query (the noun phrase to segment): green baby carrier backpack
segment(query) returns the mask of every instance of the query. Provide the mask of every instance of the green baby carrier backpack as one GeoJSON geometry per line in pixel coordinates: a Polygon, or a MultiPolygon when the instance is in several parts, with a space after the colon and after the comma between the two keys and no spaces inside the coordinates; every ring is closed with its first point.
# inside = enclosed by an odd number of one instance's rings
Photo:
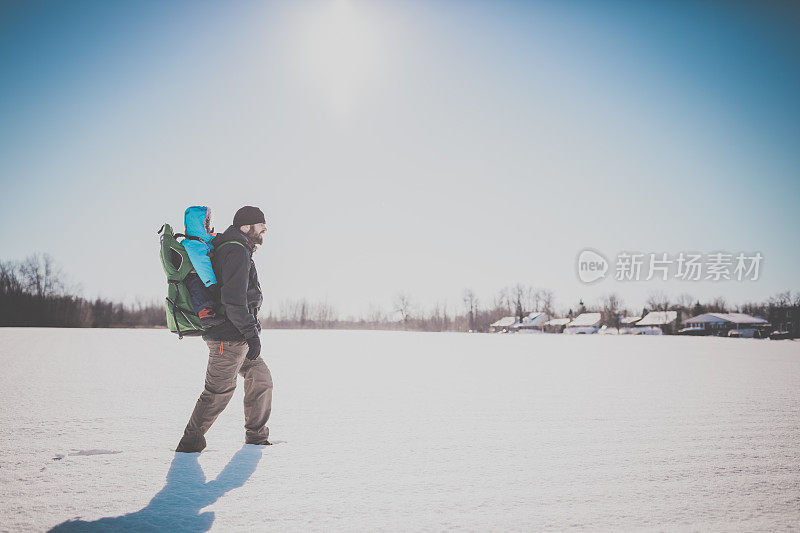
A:
{"type": "Polygon", "coordinates": [[[170,225],[165,223],[158,232],[160,236],[160,258],[168,283],[168,293],[165,301],[167,324],[170,331],[178,334],[179,338],[202,335],[204,331],[200,323],[200,319],[194,311],[189,291],[184,282],[187,275],[195,270],[182,243],[186,236],[182,234],[174,234],[170,225]],[[183,238],[180,242],[177,238],[183,238]]]}

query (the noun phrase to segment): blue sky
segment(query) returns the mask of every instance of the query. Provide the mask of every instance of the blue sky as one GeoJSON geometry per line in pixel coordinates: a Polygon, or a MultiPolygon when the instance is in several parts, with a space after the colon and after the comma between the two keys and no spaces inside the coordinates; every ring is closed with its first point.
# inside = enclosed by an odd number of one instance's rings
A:
{"type": "Polygon", "coordinates": [[[36,251],[51,253],[87,296],[158,299],[164,290],[155,232],[165,220],[179,226],[186,205],[210,204],[222,230],[242,204],[262,205],[271,225],[266,243],[256,256],[268,302],[298,297],[329,300],[345,314],[365,312],[370,304],[387,307],[400,289],[426,307],[437,300],[459,308],[461,291],[468,286],[487,302],[497,289],[516,282],[553,289],[561,308],[614,291],[636,308],[653,289],[705,298],[722,294],[737,303],[800,287],[797,276],[800,185],[800,49],[797,14],[784,7],[684,3],[334,2],[10,3],[0,9],[0,208],[2,259],[20,259],[36,251]],[[581,285],[574,272],[574,256],[587,246],[612,256],[619,252],[760,251],[765,257],[760,281],[750,283],[614,282],[581,285]]]}

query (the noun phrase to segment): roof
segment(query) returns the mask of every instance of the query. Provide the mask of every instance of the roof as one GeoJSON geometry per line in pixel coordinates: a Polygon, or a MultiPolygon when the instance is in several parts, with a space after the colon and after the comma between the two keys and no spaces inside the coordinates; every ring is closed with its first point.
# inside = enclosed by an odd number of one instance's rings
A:
{"type": "Polygon", "coordinates": [[[620,323],[623,324],[631,324],[640,320],[641,320],[642,317],[638,316],[626,316],[628,317],[623,317],[620,319],[620,323]]]}
{"type": "Polygon", "coordinates": [[[765,319],[758,317],[754,317],[750,315],[742,313],[705,313],[688,319],[683,323],[715,323],[726,322],[738,324],[765,324],[769,323],[765,319]]]}
{"type": "Polygon", "coordinates": [[[548,326],[557,326],[564,325],[568,324],[571,320],[570,318],[555,318],[548,321],[543,325],[548,326]]]}
{"type": "Polygon", "coordinates": [[[517,322],[517,316],[507,316],[509,317],[504,317],[495,322],[490,325],[492,327],[507,327],[511,326],[517,322]]]}
{"type": "Polygon", "coordinates": [[[522,323],[516,324],[520,327],[536,327],[544,325],[544,323],[546,316],[544,313],[538,312],[532,312],[527,316],[523,319],[522,323]]]}
{"type": "Polygon", "coordinates": [[[601,313],[597,312],[592,313],[583,313],[579,315],[573,320],[569,324],[570,327],[581,326],[595,326],[600,322],[601,318],[601,313]]]}
{"type": "Polygon", "coordinates": [[[649,326],[666,325],[676,320],[678,315],[677,311],[651,311],[644,318],[636,323],[637,326],[649,326]]]}

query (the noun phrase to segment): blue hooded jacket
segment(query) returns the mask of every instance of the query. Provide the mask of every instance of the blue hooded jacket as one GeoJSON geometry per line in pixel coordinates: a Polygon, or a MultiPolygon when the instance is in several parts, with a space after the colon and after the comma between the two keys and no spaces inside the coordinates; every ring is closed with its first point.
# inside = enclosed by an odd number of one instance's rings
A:
{"type": "Polygon", "coordinates": [[[217,283],[209,254],[213,247],[210,242],[214,236],[206,231],[206,220],[209,210],[206,206],[192,206],[186,209],[184,218],[185,226],[185,235],[199,238],[201,240],[184,239],[182,243],[196,272],[206,287],[217,283]]]}

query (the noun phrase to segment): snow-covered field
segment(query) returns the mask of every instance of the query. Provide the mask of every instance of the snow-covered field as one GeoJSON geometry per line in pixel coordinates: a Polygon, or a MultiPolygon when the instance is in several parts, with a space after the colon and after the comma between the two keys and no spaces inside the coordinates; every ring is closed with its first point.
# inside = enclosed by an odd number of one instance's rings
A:
{"type": "Polygon", "coordinates": [[[178,339],[164,330],[0,329],[3,390],[0,418],[0,530],[66,529],[205,531],[412,530],[782,530],[800,524],[800,342],[738,339],[610,336],[432,334],[395,332],[311,331],[264,331],[264,354],[275,384],[270,447],[243,446],[242,387],[207,436],[209,448],[200,455],[172,452],[202,388],[207,354],[201,339],[178,339]]]}

